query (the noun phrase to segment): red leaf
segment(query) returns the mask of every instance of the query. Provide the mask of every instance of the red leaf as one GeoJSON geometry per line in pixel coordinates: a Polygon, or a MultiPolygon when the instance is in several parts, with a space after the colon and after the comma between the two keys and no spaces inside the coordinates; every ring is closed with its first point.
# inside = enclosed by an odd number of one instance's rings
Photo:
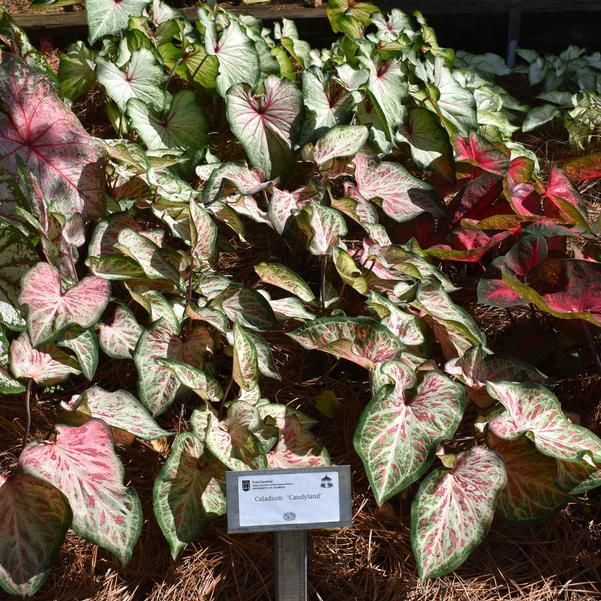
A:
{"type": "Polygon", "coordinates": [[[570,180],[560,168],[554,165],[551,171],[548,185],[545,191],[545,197],[555,204],[562,215],[567,222],[576,224],[584,227],[590,229],[588,213],[586,206],[579,192],[570,180]]]}
{"type": "Polygon", "coordinates": [[[6,111],[5,115],[0,114],[0,167],[17,174],[16,157],[20,157],[27,165],[38,180],[46,198],[59,202],[61,210],[67,214],[78,213],[98,216],[102,213],[102,203],[100,170],[98,162],[101,157],[100,146],[83,128],[75,116],[59,99],[49,81],[40,73],[31,68],[13,54],[4,54],[0,70],[0,100],[6,111]]]}
{"type": "Polygon", "coordinates": [[[499,198],[502,192],[502,180],[498,176],[490,174],[484,174],[479,177],[469,182],[455,197],[449,205],[449,210],[451,214],[451,221],[454,225],[462,219],[473,219],[479,221],[491,214],[498,214],[506,211],[497,206],[496,202],[499,198]]]}
{"type": "Polygon", "coordinates": [[[563,170],[566,175],[574,181],[579,182],[591,179],[601,178],[601,153],[595,153],[588,156],[577,159],[564,164],[563,170]]]}
{"type": "Polygon", "coordinates": [[[513,234],[510,232],[500,232],[492,236],[481,230],[468,228],[460,228],[451,232],[447,238],[448,244],[442,244],[434,246],[427,250],[428,254],[445,260],[449,260],[467,262],[479,262],[488,251],[499,245],[504,240],[513,234]]]}
{"type": "Polygon", "coordinates": [[[491,145],[472,131],[468,139],[457,138],[455,141],[456,161],[470,164],[490,173],[502,176],[506,173],[509,166],[509,154],[498,149],[491,145]]]}

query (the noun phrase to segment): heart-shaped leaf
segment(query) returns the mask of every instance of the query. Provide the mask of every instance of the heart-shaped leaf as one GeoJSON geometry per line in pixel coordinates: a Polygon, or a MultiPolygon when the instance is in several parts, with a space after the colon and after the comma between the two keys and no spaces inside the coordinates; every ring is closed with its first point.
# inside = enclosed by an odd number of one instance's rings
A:
{"type": "Polygon", "coordinates": [[[424,344],[426,340],[424,333],[424,328],[418,317],[407,311],[403,310],[384,296],[376,292],[371,292],[367,303],[379,316],[382,324],[388,328],[393,334],[397,335],[399,339],[404,345],[418,347],[424,344]]]}
{"type": "Polygon", "coordinates": [[[95,82],[95,73],[94,52],[86,46],[84,42],[78,41],[68,47],[66,52],[61,55],[59,69],[58,78],[60,83],[59,90],[60,95],[64,98],[68,98],[73,101],[89,90],[95,82]]]}
{"type": "Polygon", "coordinates": [[[21,280],[24,275],[39,259],[37,252],[28,242],[22,234],[9,227],[0,227],[0,323],[11,329],[21,330],[25,329],[26,324],[18,309],[19,304],[18,300],[21,280]]]}
{"type": "Polygon", "coordinates": [[[217,402],[221,400],[223,396],[223,391],[221,386],[218,381],[203,371],[179,361],[168,359],[156,359],[157,364],[166,367],[172,371],[181,384],[193,390],[200,398],[213,402],[217,402]]]}
{"type": "Polygon", "coordinates": [[[78,427],[56,425],[57,439],[50,443],[31,443],[21,452],[20,463],[26,472],[55,486],[67,497],[73,513],[72,527],[80,536],[112,552],[125,564],[129,561],[142,527],[142,509],[137,493],[123,484],[123,467],[115,452],[110,428],[102,421],[93,419],[78,427]]]}
{"type": "Polygon", "coordinates": [[[217,239],[218,233],[217,226],[208,212],[195,201],[191,199],[190,204],[190,231],[191,255],[194,263],[201,267],[213,264],[217,257],[217,239]]]}
{"type": "Polygon", "coordinates": [[[366,126],[358,125],[338,125],[330,130],[317,141],[312,151],[312,158],[317,165],[321,166],[333,159],[340,157],[346,157],[356,155],[362,148],[367,140],[369,132],[366,126]]]}
{"type": "Polygon", "coordinates": [[[6,114],[0,113],[0,167],[13,174],[17,173],[17,156],[24,162],[38,181],[46,198],[60,201],[61,210],[66,214],[80,213],[84,215],[98,216],[102,211],[102,200],[99,161],[102,155],[100,145],[83,128],[73,113],[61,102],[49,80],[38,71],[28,66],[13,53],[4,53],[0,70],[0,104],[7,110],[6,114]]]}
{"type": "Polygon", "coordinates": [[[578,495],[583,494],[594,488],[601,486],[601,462],[591,464],[589,461],[585,460],[575,463],[563,461],[557,461],[558,467],[557,483],[560,488],[567,493],[573,495],[578,495]]]}
{"type": "Polygon", "coordinates": [[[307,303],[311,303],[315,300],[315,296],[313,292],[306,282],[296,273],[284,265],[280,264],[262,262],[255,266],[255,270],[259,277],[264,282],[283,289],[297,296],[303,301],[307,303]]]}
{"type": "Polygon", "coordinates": [[[351,361],[371,370],[376,364],[395,359],[404,348],[396,336],[386,328],[373,319],[365,317],[327,317],[316,319],[312,322],[286,334],[306,349],[317,349],[351,361]]]}
{"type": "Polygon", "coordinates": [[[231,285],[218,297],[213,302],[214,304],[221,307],[223,311],[232,322],[238,322],[251,329],[261,331],[266,331],[271,329],[276,323],[275,315],[266,299],[259,293],[252,289],[235,285],[231,285]]]}
{"type": "Polygon", "coordinates": [[[110,285],[108,281],[94,276],[88,276],[71,289],[63,291],[58,270],[47,263],[39,263],[26,273],[22,281],[22,287],[19,302],[27,307],[27,324],[32,343],[36,346],[57,336],[70,325],[77,325],[85,329],[95,324],[102,314],[108,303],[110,295],[110,285]]]}
{"type": "Polygon", "coordinates": [[[98,347],[98,340],[96,335],[92,329],[82,330],[75,328],[73,330],[66,333],[58,344],[58,346],[66,348],[73,351],[79,364],[82,373],[88,380],[92,380],[97,369],[99,356],[98,347]]]}
{"type": "Polygon", "coordinates": [[[496,498],[508,481],[502,459],[493,451],[481,446],[475,446],[471,450],[460,455],[452,469],[440,468],[423,481],[412,504],[411,513],[411,540],[420,578],[424,580],[437,577],[453,571],[463,563],[488,532],[493,519],[496,498]]]}
{"type": "Polygon", "coordinates": [[[165,78],[163,70],[156,61],[153,54],[147,48],[142,48],[133,52],[124,72],[113,63],[98,58],[96,71],[98,80],[104,87],[108,96],[116,103],[122,113],[126,111],[128,101],[133,98],[138,99],[154,109],[162,110],[165,96],[162,85],[165,78]]]}
{"type": "Polygon", "coordinates": [[[256,348],[247,331],[241,325],[234,323],[233,361],[232,376],[234,380],[242,389],[251,390],[258,384],[259,375],[259,371],[256,348]]]}
{"type": "Polygon", "coordinates": [[[172,359],[196,367],[202,366],[204,353],[207,349],[205,327],[195,327],[188,338],[184,342],[175,334],[162,318],[155,322],[140,335],[134,354],[134,360],[138,374],[138,386],[139,398],[155,417],[163,412],[172,404],[181,388],[180,382],[170,368],[159,364],[155,359],[172,359]]]}
{"type": "Polygon", "coordinates": [[[130,17],[141,15],[143,10],[149,2],[149,0],[120,0],[118,3],[113,0],[86,0],[86,12],[89,31],[89,40],[91,44],[105,35],[115,34],[126,28],[130,17]]]}
{"type": "Polygon", "coordinates": [[[583,227],[588,230],[590,229],[589,217],[587,207],[578,190],[560,168],[554,165],[551,171],[548,185],[545,191],[545,196],[554,203],[564,216],[569,223],[574,223],[583,227]]]}
{"type": "Polygon", "coordinates": [[[511,382],[487,382],[488,393],[503,404],[504,411],[489,422],[489,429],[496,436],[504,440],[514,441],[525,435],[534,441],[537,449],[544,454],[566,461],[578,462],[585,456],[591,457],[596,461],[601,461],[601,439],[585,428],[574,424],[563,414],[559,401],[549,390],[541,386],[511,382]]]}
{"type": "Polygon", "coordinates": [[[330,253],[332,249],[339,241],[340,237],[347,233],[347,228],[345,220],[342,214],[335,209],[324,206],[315,201],[311,201],[308,207],[310,213],[309,224],[313,234],[309,244],[309,249],[312,254],[317,255],[326,255],[330,253]]]}
{"type": "Polygon", "coordinates": [[[382,209],[390,217],[398,222],[408,221],[425,212],[437,217],[444,217],[446,213],[444,206],[431,187],[426,183],[414,177],[400,164],[387,161],[378,162],[376,157],[360,152],[354,159],[355,167],[355,178],[358,194],[365,200],[380,198],[382,202],[382,209]]]}
{"type": "Polygon", "coordinates": [[[505,265],[515,273],[521,276],[526,276],[530,270],[540,263],[547,257],[548,251],[548,246],[546,240],[542,235],[536,234],[527,234],[518,241],[508,252],[505,256],[505,265]]]}
{"type": "Polygon", "coordinates": [[[100,346],[105,353],[109,356],[116,359],[131,359],[139,338],[142,332],[142,328],[137,322],[133,313],[127,307],[119,305],[115,310],[113,321],[109,324],[100,324],[98,332],[98,337],[100,346]]]}
{"type": "Polygon", "coordinates": [[[507,475],[507,484],[500,494],[497,500],[497,507],[502,516],[511,522],[519,523],[540,521],[548,517],[563,507],[571,498],[557,486],[558,470],[556,460],[538,452],[533,444],[528,439],[519,439],[515,441],[502,441],[497,439],[493,445],[494,450],[502,455],[507,475]]]}
{"type": "Polygon", "coordinates": [[[10,350],[10,364],[11,370],[15,377],[31,379],[41,385],[48,385],[55,384],[64,380],[71,374],[78,374],[79,370],[73,358],[54,346],[43,347],[39,349],[32,348],[30,340],[26,333],[22,333],[19,337],[12,342],[10,350]]]}
{"type": "Polygon", "coordinates": [[[10,594],[25,597],[33,596],[44,582],[54,561],[71,522],[71,510],[63,494],[53,486],[28,474],[20,473],[11,477],[0,474],[0,560],[0,587],[10,594]]]}
{"type": "Polygon", "coordinates": [[[111,426],[127,431],[144,440],[152,440],[168,436],[170,432],[160,428],[143,406],[134,396],[124,390],[118,390],[114,392],[109,392],[98,386],[93,386],[63,405],[67,410],[79,412],[104,421],[111,426]]]}
{"type": "Polygon", "coordinates": [[[298,123],[301,113],[301,94],[294,84],[270,75],[264,80],[264,95],[253,97],[250,86],[243,84],[236,84],[229,89],[227,96],[227,117],[233,132],[241,142],[252,165],[263,169],[269,178],[286,175],[292,167],[294,154],[292,150],[298,123]]]}
{"type": "Polygon", "coordinates": [[[169,544],[174,560],[188,543],[193,541],[203,532],[211,515],[222,515],[226,511],[224,473],[226,468],[207,452],[199,438],[192,433],[183,433],[176,438],[168,459],[161,469],[154,483],[153,502],[155,515],[163,533],[169,544]]]}
{"type": "Polygon", "coordinates": [[[465,407],[465,395],[461,386],[439,372],[427,372],[414,393],[408,392],[417,385],[417,377],[407,365],[397,361],[383,363],[376,371],[378,383],[375,396],[366,407],[358,423],[354,438],[354,446],[364,464],[376,501],[380,505],[420,477],[430,467],[439,443],[453,435],[459,424],[465,407]]]}
{"type": "Polygon", "coordinates": [[[478,167],[487,172],[501,176],[505,175],[509,167],[509,155],[496,148],[472,131],[467,139],[459,137],[455,141],[456,161],[466,163],[478,167]]]}
{"type": "Polygon", "coordinates": [[[186,150],[198,150],[207,144],[207,126],[203,111],[192,90],[182,90],[174,95],[168,110],[162,114],[157,114],[139,98],[132,98],[127,104],[127,112],[132,121],[133,126],[148,149],[153,150],[168,148],[180,148],[186,150]]]}

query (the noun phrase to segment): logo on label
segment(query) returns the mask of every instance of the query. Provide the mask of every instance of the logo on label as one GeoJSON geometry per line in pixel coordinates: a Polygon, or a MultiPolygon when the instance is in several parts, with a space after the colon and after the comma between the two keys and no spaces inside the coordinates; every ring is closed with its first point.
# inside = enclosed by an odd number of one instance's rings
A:
{"type": "Polygon", "coordinates": [[[287,521],[292,521],[296,518],[296,514],[292,512],[287,512],[283,514],[283,519],[287,521]]]}
{"type": "Polygon", "coordinates": [[[329,476],[325,475],[321,480],[321,485],[319,485],[323,488],[329,488],[333,487],[333,483],[331,478],[329,476]]]}
{"type": "Polygon", "coordinates": [[[242,480],[242,490],[245,491],[249,491],[250,489],[250,480],[242,480]]]}

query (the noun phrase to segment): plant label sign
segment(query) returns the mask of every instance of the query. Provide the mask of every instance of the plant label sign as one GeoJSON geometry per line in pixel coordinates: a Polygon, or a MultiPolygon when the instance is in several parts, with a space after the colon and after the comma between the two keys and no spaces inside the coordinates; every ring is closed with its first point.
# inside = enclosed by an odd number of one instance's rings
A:
{"type": "Polygon", "coordinates": [[[351,491],[349,466],[313,468],[263,470],[240,472],[226,472],[226,479],[228,516],[228,533],[244,532],[291,530],[304,530],[320,528],[338,528],[351,525],[351,491]]]}

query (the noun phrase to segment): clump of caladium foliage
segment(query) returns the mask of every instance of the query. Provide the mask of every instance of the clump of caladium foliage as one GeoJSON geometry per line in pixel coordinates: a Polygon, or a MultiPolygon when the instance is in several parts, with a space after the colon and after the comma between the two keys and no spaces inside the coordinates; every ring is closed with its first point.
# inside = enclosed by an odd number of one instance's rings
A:
{"type": "Polygon", "coordinates": [[[268,336],[283,331],[296,344],[352,362],[369,372],[370,394],[353,439],[378,505],[422,479],[411,508],[411,539],[421,578],[431,578],[455,570],[486,535],[496,511],[515,524],[543,519],[601,482],[601,440],[566,417],[548,379],[532,365],[496,354],[472,316],[453,301],[454,284],[437,264],[443,260],[488,266],[478,288],[480,301],[503,307],[530,302],[551,315],[601,325],[600,266],[580,243],[599,238],[599,224],[591,220],[578,189],[557,166],[544,178],[531,151],[509,140],[511,127],[486,117],[462,69],[454,69],[454,53],[440,47],[423,17],[334,1],[327,7],[334,29],[343,34],[329,49],[312,49],[287,19],[269,31],[260,21],[202,4],[194,25],[163,3],[88,1],[91,48],[79,41],[64,53],[56,75],[5,13],[0,21],[0,391],[30,406],[33,388],[72,380],[77,394],[61,401],[64,412],[53,435],[30,443],[28,424],[19,460],[0,475],[0,586],[13,595],[34,595],[48,574],[68,527],[127,563],[140,533],[143,511],[136,491],[127,485],[112,434],[125,431],[142,440],[171,439],[170,451],[154,483],[153,510],[174,558],[225,510],[224,471],[328,465],[332,458],[311,430],[314,418],[264,395],[265,379],[281,379],[268,336]],[[307,259],[306,273],[271,257],[256,261],[253,274],[238,281],[220,262],[233,237],[244,243],[252,227],[307,259]],[[68,106],[93,87],[101,92],[114,137],[93,138],[68,106]],[[96,377],[109,361],[129,362],[135,368],[137,388],[106,390],[96,377]],[[471,447],[449,453],[470,402],[480,414],[471,447]],[[187,423],[178,434],[165,429],[164,414],[176,406],[186,411],[187,423]]]}

